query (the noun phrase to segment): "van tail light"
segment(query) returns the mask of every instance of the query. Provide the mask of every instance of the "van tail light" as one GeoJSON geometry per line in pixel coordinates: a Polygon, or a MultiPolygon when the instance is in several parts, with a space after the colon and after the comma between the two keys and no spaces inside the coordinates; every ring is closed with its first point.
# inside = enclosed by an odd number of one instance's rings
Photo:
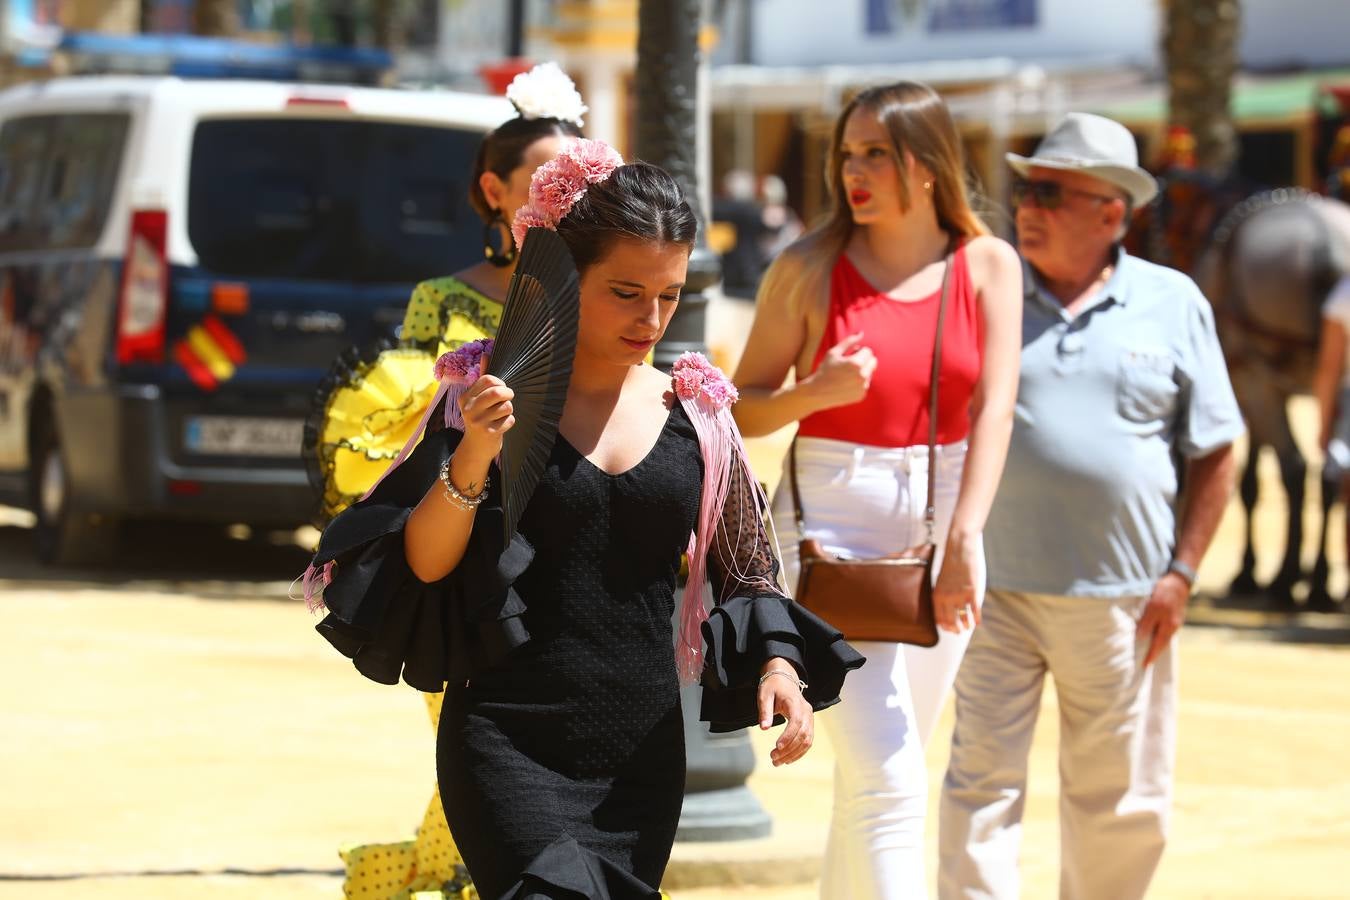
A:
{"type": "Polygon", "coordinates": [[[117,361],[123,364],[139,362],[161,363],[165,356],[165,323],[167,310],[168,266],[166,250],[167,230],[167,213],[162,210],[137,210],[132,213],[121,284],[116,349],[117,361]]]}

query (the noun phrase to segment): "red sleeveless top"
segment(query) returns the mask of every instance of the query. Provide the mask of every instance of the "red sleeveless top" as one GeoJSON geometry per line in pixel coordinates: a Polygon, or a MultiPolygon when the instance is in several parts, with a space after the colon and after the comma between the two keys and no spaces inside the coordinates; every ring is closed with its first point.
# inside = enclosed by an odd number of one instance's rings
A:
{"type": "MultiPolygon", "coordinates": [[[[811,370],[818,369],[827,351],[847,336],[862,332],[862,344],[870,348],[879,361],[865,398],[857,403],[816,412],[801,421],[798,433],[804,437],[818,437],[880,447],[926,446],[928,442],[930,374],[941,291],[914,301],[897,301],[871,286],[842,252],[831,274],[829,311],[826,327],[811,370]]],[[[955,250],[951,265],[948,307],[945,324],[939,386],[937,444],[954,444],[968,437],[970,429],[970,403],[981,372],[983,343],[983,323],[969,271],[964,243],[955,250]]]]}

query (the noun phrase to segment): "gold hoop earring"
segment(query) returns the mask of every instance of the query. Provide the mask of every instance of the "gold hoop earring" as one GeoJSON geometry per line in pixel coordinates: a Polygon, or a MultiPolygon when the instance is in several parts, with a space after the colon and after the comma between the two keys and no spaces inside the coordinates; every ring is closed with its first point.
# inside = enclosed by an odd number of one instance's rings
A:
{"type": "Polygon", "coordinates": [[[932,189],[932,181],[925,181],[923,184],[923,188],[927,191],[932,189]]]}

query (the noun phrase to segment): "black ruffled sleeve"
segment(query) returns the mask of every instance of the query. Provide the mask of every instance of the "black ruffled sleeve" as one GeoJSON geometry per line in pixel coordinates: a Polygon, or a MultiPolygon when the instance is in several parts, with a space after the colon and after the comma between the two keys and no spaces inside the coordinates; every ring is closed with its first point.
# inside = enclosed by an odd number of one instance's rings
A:
{"type": "Polygon", "coordinates": [[[715,733],[749,727],[758,721],[758,683],[764,662],[777,656],[789,660],[808,686],[803,694],[817,712],[837,703],[847,671],[860,667],[865,660],[834,627],[793,601],[778,584],[778,563],[765,530],[759,496],[739,459],[733,461],[732,481],[715,536],[708,553],[708,569],[716,603],[702,627],[706,650],[701,717],[715,733]]]}
{"type": "Polygon", "coordinates": [[[526,607],[511,586],[533,559],[533,549],[517,534],[508,546],[502,544],[501,501],[495,476],[487,500],[479,507],[465,556],[453,572],[436,583],[423,582],[409,568],[404,549],[404,528],[412,511],[439,477],[439,469],[462,437],[459,431],[444,429],[427,434],[411,455],[377,487],[371,496],[341,512],[324,530],[312,565],[319,568],[331,561],[335,564],[322,598],[329,612],[316,629],[364,675],[379,683],[394,684],[400,679],[421,691],[439,692],[447,681],[462,679],[479,666],[492,664],[529,639],[521,619],[526,607]]]}

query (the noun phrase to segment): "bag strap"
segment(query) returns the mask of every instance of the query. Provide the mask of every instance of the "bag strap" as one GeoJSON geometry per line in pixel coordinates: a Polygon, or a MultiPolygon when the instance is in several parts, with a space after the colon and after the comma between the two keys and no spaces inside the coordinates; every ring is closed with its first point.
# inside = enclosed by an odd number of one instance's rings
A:
{"type": "Polygon", "coordinates": [[[796,456],[797,438],[795,434],[788,450],[789,456],[789,477],[794,516],[799,541],[804,538],[805,533],[804,522],[804,514],[801,499],[797,471],[797,463],[796,456]]]}
{"type": "Polygon", "coordinates": [[[928,544],[935,544],[935,502],[936,468],[935,452],[938,424],[939,383],[945,318],[948,304],[950,276],[954,252],[947,254],[945,264],[934,344],[930,390],[927,489],[925,523],[928,544]]]}
{"type": "MultiPolygon", "coordinates": [[[[948,301],[953,253],[946,253],[935,338],[930,379],[927,493],[925,513],[925,523],[927,542],[931,544],[935,542],[935,498],[936,476],[935,453],[937,435],[939,384],[944,326],[948,301]]],[[[805,535],[804,514],[798,478],[796,453],[797,439],[795,435],[788,449],[789,459],[788,471],[795,522],[799,539],[805,535]]]]}

